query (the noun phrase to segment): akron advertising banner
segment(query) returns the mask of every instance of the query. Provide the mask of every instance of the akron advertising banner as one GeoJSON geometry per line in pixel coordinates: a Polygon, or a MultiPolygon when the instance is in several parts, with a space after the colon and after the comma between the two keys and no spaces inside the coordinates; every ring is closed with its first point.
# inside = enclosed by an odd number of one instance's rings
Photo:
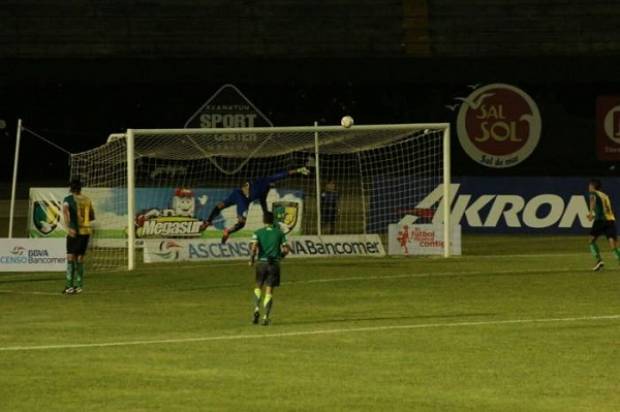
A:
{"type": "MultiPolygon", "coordinates": [[[[236,210],[235,206],[228,208],[205,230],[203,223],[215,205],[229,194],[230,189],[197,188],[193,189],[169,188],[136,188],[136,214],[135,219],[136,233],[139,238],[155,237],[160,238],[170,237],[199,238],[221,237],[221,231],[226,227],[232,226],[237,220],[236,210]]],[[[30,237],[66,237],[66,232],[62,220],[62,200],[68,195],[67,188],[31,188],[30,192],[28,228],[30,237]]],[[[125,190],[118,188],[84,188],[83,193],[92,199],[96,217],[94,225],[98,238],[121,239],[126,237],[127,220],[126,216],[127,194],[125,190]]],[[[284,224],[286,230],[293,234],[301,233],[303,210],[303,192],[284,189],[271,189],[266,202],[274,207],[274,212],[284,224]]],[[[245,228],[241,231],[240,236],[250,236],[253,231],[263,226],[261,206],[255,201],[250,207],[245,228]]]]}
{"type": "MultiPolygon", "coordinates": [[[[153,239],[145,240],[144,247],[144,259],[145,263],[185,261],[210,261],[233,260],[247,260],[250,256],[250,239],[231,238],[225,245],[215,239],[153,239]]],[[[291,249],[291,253],[287,258],[299,258],[349,256],[371,256],[380,257],[385,256],[385,251],[378,235],[330,235],[326,236],[297,236],[289,238],[288,243],[291,249]]]]}
{"type": "Polygon", "coordinates": [[[65,243],[64,239],[27,239],[15,238],[13,239],[0,239],[0,272],[7,271],[15,272],[24,271],[44,271],[51,272],[64,271],[66,267],[65,243]]]}
{"type": "MultiPolygon", "coordinates": [[[[585,234],[592,224],[587,218],[588,212],[587,196],[588,192],[588,177],[455,177],[451,186],[451,212],[452,224],[460,224],[464,233],[506,233],[585,234]]],[[[427,182],[410,178],[403,182],[404,186],[411,185],[411,190],[400,190],[397,194],[385,188],[393,185],[378,185],[371,195],[369,213],[369,232],[387,231],[378,224],[386,221],[397,222],[402,225],[423,224],[443,224],[443,185],[431,185],[427,182]],[[431,191],[422,193],[414,188],[419,187],[432,187],[431,191]],[[385,206],[392,198],[391,207],[385,206]]],[[[620,213],[620,178],[602,178],[604,192],[609,193],[616,213],[620,213]]]]}

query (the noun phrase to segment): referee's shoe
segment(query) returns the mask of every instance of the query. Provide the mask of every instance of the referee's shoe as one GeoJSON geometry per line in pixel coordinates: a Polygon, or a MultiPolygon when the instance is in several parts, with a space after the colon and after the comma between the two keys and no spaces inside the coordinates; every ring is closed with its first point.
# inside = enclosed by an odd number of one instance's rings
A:
{"type": "Polygon", "coordinates": [[[592,270],[596,272],[601,270],[604,266],[604,262],[601,260],[599,260],[593,268],[592,270]]]}

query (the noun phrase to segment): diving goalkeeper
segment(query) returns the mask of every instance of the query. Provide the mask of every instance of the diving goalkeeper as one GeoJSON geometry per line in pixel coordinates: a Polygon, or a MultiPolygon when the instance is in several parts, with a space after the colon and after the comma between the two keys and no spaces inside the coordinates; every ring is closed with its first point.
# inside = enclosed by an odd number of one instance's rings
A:
{"type": "Polygon", "coordinates": [[[248,212],[250,204],[255,200],[259,200],[264,215],[268,212],[267,203],[267,196],[269,191],[272,187],[273,183],[291,176],[298,175],[309,176],[310,170],[305,167],[295,169],[286,171],[282,171],[270,176],[259,178],[255,180],[246,182],[239,188],[235,189],[229,194],[227,198],[217,204],[213,209],[205,222],[205,228],[211,225],[214,219],[220,214],[222,210],[234,205],[236,205],[237,211],[237,223],[233,227],[224,229],[222,239],[222,243],[226,242],[231,234],[241,229],[245,226],[248,212]]]}

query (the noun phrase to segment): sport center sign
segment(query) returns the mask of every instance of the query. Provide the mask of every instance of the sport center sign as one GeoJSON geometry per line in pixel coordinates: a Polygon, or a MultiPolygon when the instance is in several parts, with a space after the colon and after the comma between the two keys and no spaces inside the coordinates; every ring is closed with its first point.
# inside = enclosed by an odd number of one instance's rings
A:
{"type": "MultiPolygon", "coordinates": [[[[250,239],[231,238],[226,244],[222,244],[219,239],[174,239],[146,240],[144,244],[144,263],[186,261],[211,261],[234,260],[248,260],[250,256],[250,239]]],[[[295,236],[289,238],[288,243],[291,249],[291,253],[287,258],[301,258],[347,256],[370,256],[381,257],[385,256],[385,251],[378,235],[330,235],[321,237],[315,236],[295,236]]]]}
{"type": "Polygon", "coordinates": [[[457,118],[457,131],[459,140],[465,152],[475,161],[485,166],[495,168],[505,168],[514,166],[524,161],[537,147],[541,134],[541,117],[535,101],[524,91],[514,86],[497,83],[476,88],[468,97],[456,99],[462,101],[457,118]]]}
{"type": "MultiPolygon", "coordinates": [[[[526,233],[585,234],[592,224],[587,218],[588,213],[587,194],[588,178],[522,177],[509,178],[490,177],[464,177],[454,179],[455,183],[451,184],[451,224],[460,224],[466,233],[526,233]]],[[[443,185],[437,185],[435,189],[418,202],[406,213],[397,218],[401,225],[426,224],[443,224],[443,185]],[[418,213],[425,210],[429,213],[418,213]]],[[[620,193],[620,178],[605,178],[603,182],[605,191],[611,193],[620,193]]],[[[612,196],[614,211],[620,214],[620,196],[612,196]]]]}
{"type": "Polygon", "coordinates": [[[0,239],[0,272],[55,272],[66,270],[65,239],[27,239],[14,238],[12,239],[0,239]]]}
{"type": "MultiPolygon", "coordinates": [[[[227,84],[220,87],[186,122],[184,128],[239,128],[262,127],[273,127],[273,123],[235,86],[231,84],[227,84]]],[[[251,132],[241,134],[221,134],[213,136],[217,145],[211,149],[217,150],[238,151],[248,151],[255,147],[259,137],[251,132]]]]}
{"type": "Polygon", "coordinates": [[[597,124],[596,135],[596,140],[597,156],[599,160],[610,161],[616,161],[620,160],[620,96],[601,96],[597,98],[596,107],[596,120],[597,124]]]}

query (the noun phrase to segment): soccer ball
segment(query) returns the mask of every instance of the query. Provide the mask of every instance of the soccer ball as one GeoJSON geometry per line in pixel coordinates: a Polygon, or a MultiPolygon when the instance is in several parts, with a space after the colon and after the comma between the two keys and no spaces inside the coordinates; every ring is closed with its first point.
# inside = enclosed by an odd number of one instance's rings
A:
{"type": "Polygon", "coordinates": [[[341,120],[341,126],[345,128],[350,128],[354,123],[354,119],[350,116],[343,116],[341,120]]]}

